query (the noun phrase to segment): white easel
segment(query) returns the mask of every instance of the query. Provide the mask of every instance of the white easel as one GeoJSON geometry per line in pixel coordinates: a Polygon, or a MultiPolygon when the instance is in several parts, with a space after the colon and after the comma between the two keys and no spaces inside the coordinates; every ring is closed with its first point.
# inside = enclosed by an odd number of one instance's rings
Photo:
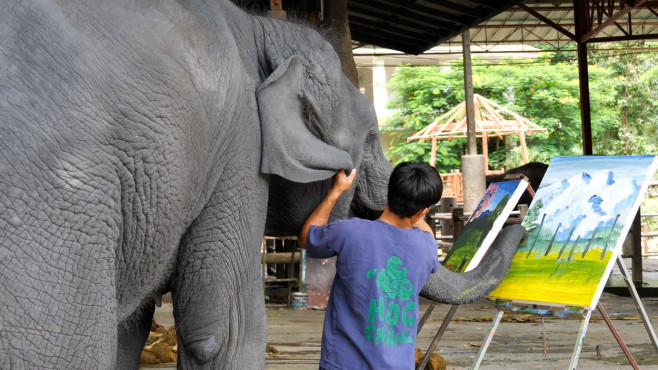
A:
{"type": "MultiPolygon", "coordinates": [[[[471,369],[478,369],[505,311],[521,312],[547,316],[556,316],[562,318],[572,317],[575,315],[582,316],[581,324],[573,351],[570,364],[568,369],[576,369],[577,364],[591,316],[592,310],[585,308],[566,307],[563,312],[555,312],[539,310],[525,306],[514,306],[514,302],[508,301],[496,300],[496,306],[500,309],[492,322],[490,330],[482,344],[471,369]]],[[[617,258],[616,263],[625,282],[637,306],[638,311],[650,338],[658,353],[658,340],[652,326],[650,321],[628,271],[620,254],[617,258]]],[[[614,327],[607,314],[599,302],[596,307],[634,369],[639,369],[638,365],[617,331],[614,327]]]]}

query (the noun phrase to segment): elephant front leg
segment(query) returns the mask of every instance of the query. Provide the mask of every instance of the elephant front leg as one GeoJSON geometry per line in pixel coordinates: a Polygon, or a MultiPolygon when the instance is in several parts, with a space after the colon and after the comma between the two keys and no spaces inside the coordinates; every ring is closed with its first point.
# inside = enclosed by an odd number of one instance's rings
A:
{"type": "Polygon", "coordinates": [[[140,365],[140,359],[142,350],[149,336],[155,309],[155,304],[146,304],[145,307],[139,309],[128,318],[119,324],[118,329],[117,363],[115,369],[138,369],[140,365]]]}
{"type": "Polygon", "coordinates": [[[253,214],[255,208],[244,205],[245,199],[240,197],[227,201],[220,194],[211,199],[212,206],[207,207],[185,235],[179,254],[173,284],[174,315],[179,339],[179,368],[264,368],[264,361],[266,341],[266,323],[260,266],[260,243],[265,214],[253,214]]]}

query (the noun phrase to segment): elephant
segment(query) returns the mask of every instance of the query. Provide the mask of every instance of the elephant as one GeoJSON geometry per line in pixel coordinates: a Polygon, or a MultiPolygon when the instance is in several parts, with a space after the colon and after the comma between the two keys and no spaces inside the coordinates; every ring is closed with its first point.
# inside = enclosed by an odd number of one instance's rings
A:
{"type": "MultiPolygon", "coordinates": [[[[0,207],[0,368],[137,369],[156,305],[163,293],[171,291],[179,345],[177,367],[207,369],[264,368],[267,329],[260,265],[260,245],[263,234],[295,235],[330,186],[332,177],[338,170],[357,168],[356,185],[339,199],[330,219],[376,214],[385,208],[387,181],[392,169],[382,151],[374,106],[342,73],[339,59],[330,44],[317,32],[304,25],[248,14],[228,0],[109,0],[75,1],[0,0],[0,207]]],[[[457,289],[483,292],[482,283],[469,276],[457,289]]],[[[456,299],[437,286],[426,294],[436,299],[456,299]]],[[[501,266],[499,255],[483,260],[482,267],[501,266]]],[[[514,250],[519,242],[512,240],[500,248],[514,250]]]]}
{"type": "Polygon", "coordinates": [[[475,269],[462,273],[455,273],[440,264],[438,270],[431,275],[421,291],[420,295],[437,302],[449,304],[463,304],[470,303],[485,297],[495,289],[503,280],[507,274],[518,246],[527,240],[528,233],[523,225],[512,225],[506,227],[499,233],[485,256],[475,269]]]}

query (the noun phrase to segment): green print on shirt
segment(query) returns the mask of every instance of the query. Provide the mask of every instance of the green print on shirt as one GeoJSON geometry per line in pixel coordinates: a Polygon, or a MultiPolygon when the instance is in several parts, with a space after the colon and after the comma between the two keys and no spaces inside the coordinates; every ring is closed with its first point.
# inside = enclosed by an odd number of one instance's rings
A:
{"type": "Polygon", "coordinates": [[[413,284],[406,278],[408,271],[399,257],[393,256],[388,260],[386,269],[371,269],[367,274],[368,279],[375,277],[377,285],[385,294],[387,298],[372,299],[370,303],[369,322],[365,329],[365,334],[368,341],[389,346],[397,346],[403,343],[413,343],[413,338],[410,330],[405,330],[401,333],[395,331],[394,326],[401,322],[412,330],[416,319],[415,314],[416,302],[411,302],[403,306],[393,299],[397,298],[404,302],[409,301],[414,294],[413,284]]]}

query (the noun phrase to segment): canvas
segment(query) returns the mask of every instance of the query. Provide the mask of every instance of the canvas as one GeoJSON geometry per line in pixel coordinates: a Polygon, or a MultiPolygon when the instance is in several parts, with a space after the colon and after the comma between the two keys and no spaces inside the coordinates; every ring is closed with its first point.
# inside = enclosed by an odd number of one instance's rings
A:
{"type": "Polygon", "coordinates": [[[507,276],[500,286],[490,294],[490,298],[537,304],[584,307],[594,309],[598,301],[649,184],[656,170],[656,156],[583,156],[579,157],[557,157],[552,161],[523,221],[523,225],[530,231],[525,244],[517,251],[507,276]]]}
{"type": "Polygon", "coordinates": [[[462,233],[452,246],[443,262],[445,267],[454,272],[466,272],[476,267],[485,255],[489,247],[501,229],[520,198],[528,186],[528,182],[521,180],[511,180],[502,182],[497,182],[490,184],[475,210],[467,222],[462,233]]]}

